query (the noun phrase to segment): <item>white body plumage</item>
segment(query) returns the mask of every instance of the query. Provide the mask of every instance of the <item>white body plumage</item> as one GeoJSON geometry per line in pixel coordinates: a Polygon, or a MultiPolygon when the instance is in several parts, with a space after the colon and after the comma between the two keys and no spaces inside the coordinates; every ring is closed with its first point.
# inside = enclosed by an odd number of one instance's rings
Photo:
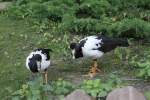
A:
{"type": "Polygon", "coordinates": [[[29,55],[26,59],[26,65],[27,69],[28,69],[33,72],[38,72],[45,71],[50,65],[50,57],[48,51],[49,53],[48,49],[39,49],[35,50],[29,54],[29,55]]]}
{"type": "Polygon", "coordinates": [[[82,42],[82,40],[86,40],[86,41],[83,47],[80,48],[82,48],[82,52],[84,57],[93,58],[93,59],[100,58],[102,56],[103,56],[104,53],[103,52],[98,50],[99,47],[100,49],[101,45],[99,44],[102,44],[102,39],[95,39],[98,37],[94,36],[90,36],[88,37],[87,37],[81,40],[82,42]]]}

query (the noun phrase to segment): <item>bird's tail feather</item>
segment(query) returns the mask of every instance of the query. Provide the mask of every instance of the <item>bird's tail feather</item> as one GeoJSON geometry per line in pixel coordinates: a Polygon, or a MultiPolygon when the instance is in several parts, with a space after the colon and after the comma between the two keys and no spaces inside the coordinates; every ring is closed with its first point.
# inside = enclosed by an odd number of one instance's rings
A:
{"type": "Polygon", "coordinates": [[[124,47],[128,47],[129,45],[128,40],[127,39],[123,39],[119,38],[120,39],[115,39],[115,40],[118,45],[119,46],[124,47]]]}

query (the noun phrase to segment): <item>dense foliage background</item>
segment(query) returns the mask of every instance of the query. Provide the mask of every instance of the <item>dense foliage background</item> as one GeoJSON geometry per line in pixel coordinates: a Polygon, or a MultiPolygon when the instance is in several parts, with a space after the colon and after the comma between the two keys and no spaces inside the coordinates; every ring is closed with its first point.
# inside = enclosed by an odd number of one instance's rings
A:
{"type": "Polygon", "coordinates": [[[45,27],[41,27],[44,29],[48,29],[51,27],[46,27],[49,22],[47,21],[51,21],[58,24],[57,26],[58,30],[62,30],[58,32],[60,32],[65,33],[63,32],[68,32],[72,34],[95,34],[101,32],[102,32],[107,35],[116,37],[120,37],[141,38],[149,38],[150,36],[150,1],[148,0],[112,0],[80,0],[17,0],[14,4],[14,5],[10,7],[8,11],[8,15],[14,18],[21,19],[27,18],[31,18],[36,19],[36,23],[44,24],[45,27]]]}

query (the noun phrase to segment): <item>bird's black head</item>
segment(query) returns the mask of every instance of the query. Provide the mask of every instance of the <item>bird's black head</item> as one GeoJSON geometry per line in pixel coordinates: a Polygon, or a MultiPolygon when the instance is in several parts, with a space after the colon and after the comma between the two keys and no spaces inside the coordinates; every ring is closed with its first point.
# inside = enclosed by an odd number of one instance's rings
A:
{"type": "Polygon", "coordinates": [[[41,61],[42,58],[40,54],[36,54],[34,56],[33,54],[32,60],[35,61],[33,60],[37,61],[41,61]]]}
{"type": "Polygon", "coordinates": [[[77,44],[78,43],[71,43],[70,45],[70,49],[72,49],[72,50],[76,48],[77,44]]]}
{"type": "Polygon", "coordinates": [[[80,46],[78,46],[80,45],[76,43],[72,43],[70,44],[70,48],[72,51],[72,58],[75,59],[82,57],[83,57],[82,50],[80,46]]]}

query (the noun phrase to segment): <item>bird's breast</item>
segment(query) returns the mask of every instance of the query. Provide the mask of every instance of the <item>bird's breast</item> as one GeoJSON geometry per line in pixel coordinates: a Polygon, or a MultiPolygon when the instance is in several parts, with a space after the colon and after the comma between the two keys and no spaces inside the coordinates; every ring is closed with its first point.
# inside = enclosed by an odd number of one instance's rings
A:
{"type": "Polygon", "coordinates": [[[43,60],[41,63],[41,70],[43,70],[47,69],[50,65],[50,60],[43,60]]]}
{"type": "Polygon", "coordinates": [[[84,48],[82,48],[83,55],[84,57],[93,58],[101,58],[99,57],[103,56],[104,53],[98,50],[92,50],[84,48]]]}

